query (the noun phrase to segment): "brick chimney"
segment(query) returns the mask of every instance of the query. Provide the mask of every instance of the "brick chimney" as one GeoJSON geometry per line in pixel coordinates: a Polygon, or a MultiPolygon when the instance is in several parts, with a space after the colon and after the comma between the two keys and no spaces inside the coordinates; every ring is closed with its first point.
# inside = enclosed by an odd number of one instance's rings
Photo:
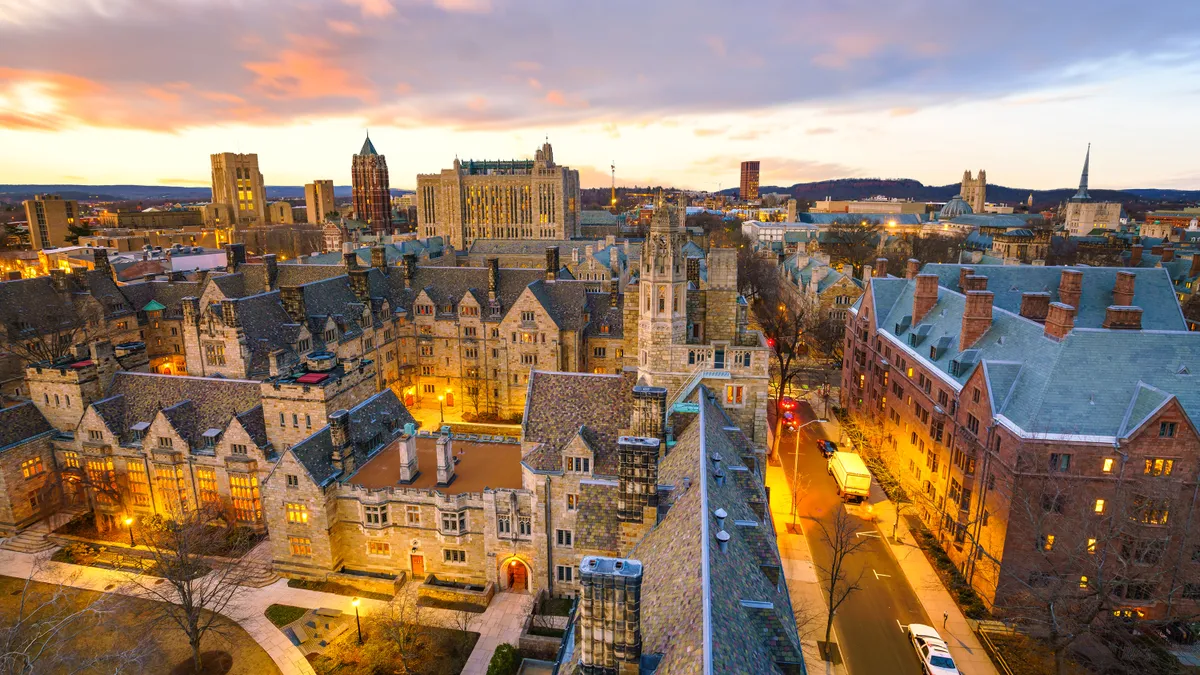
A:
{"type": "Polygon", "coordinates": [[[916,276],[916,285],[913,302],[912,321],[913,326],[918,325],[928,312],[936,305],[938,298],[938,276],[931,274],[921,274],[916,276]]]}
{"type": "Polygon", "coordinates": [[[888,259],[883,257],[877,257],[875,261],[873,276],[876,277],[887,277],[887,271],[888,259]]]}
{"type": "Polygon", "coordinates": [[[545,280],[549,282],[555,281],[560,268],[559,257],[559,250],[557,246],[550,246],[546,248],[545,280]]]}
{"type": "Polygon", "coordinates": [[[1194,253],[1191,258],[1191,262],[1189,272],[1188,274],[1189,278],[1193,278],[1200,274],[1200,254],[1194,253]]]}
{"type": "Polygon", "coordinates": [[[1107,329],[1130,330],[1140,330],[1143,310],[1139,307],[1131,306],[1123,306],[1114,305],[1107,307],[1104,321],[1101,327],[1107,329]]]}
{"type": "Polygon", "coordinates": [[[610,306],[616,308],[619,304],[619,299],[620,295],[619,290],[619,278],[615,273],[610,276],[609,283],[610,306]]]}
{"type": "Polygon", "coordinates": [[[1046,321],[1044,334],[1048,337],[1062,341],[1074,327],[1075,307],[1059,302],[1050,303],[1046,321]]]}
{"type": "Polygon", "coordinates": [[[412,484],[420,474],[416,444],[416,431],[412,424],[408,424],[405,429],[405,433],[396,440],[400,472],[399,484],[412,484]]]}
{"type": "Polygon", "coordinates": [[[1061,273],[1060,278],[1060,282],[1058,290],[1060,302],[1077,309],[1081,298],[1083,273],[1077,270],[1065,269],[1061,273]]]}
{"type": "Polygon", "coordinates": [[[958,281],[959,291],[965,294],[968,289],[967,284],[967,278],[975,273],[972,267],[961,267],[960,269],[958,281]]]}
{"type": "Polygon", "coordinates": [[[266,280],[266,291],[272,291],[276,289],[278,278],[278,269],[277,256],[274,254],[265,254],[262,258],[265,270],[266,280]]]}
{"type": "Polygon", "coordinates": [[[908,259],[906,263],[906,278],[911,279],[915,278],[918,274],[920,269],[920,262],[915,259],[908,259]]]}
{"type": "Polygon", "coordinates": [[[578,617],[579,625],[579,670],[582,675],[639,675],[642,650],[642,629],[640,609],[642,578],[642,563],[636,560],[593,556],[585,556],[580,563],[579,572],[580,591],[578,617]]]}
{"type": "Polygon", "coordinates": [[[359,302],[365,303],[369,301],[370,297],[369,269],[356,268],[349,271],[349,278],[351,288],[359,302]]]}
{"type": "Polygon", "coordinates": [[[454,468],[453,451],[453,441],[448,431],[443,431],[438,437],[436,441],[437,476],[437,487],[447,487],[455,480],[456,476],[454,468]]]}
{"type": "Polygon", "coordinates": [[[1023,292],[1022,299],[1019,312],[1021,316],[1041,323],[1046,322],[1050,303],[1050,294],[1047,292],[1023,292]]]}
{"type": "Polygon", "coordinates": [[[280,298],[284,309],[294,323],[303,324],[306,320],[306,313],[304,293],[301,287],[290,286],[280,288],[280,298]]]}
{"type": "Polygon", "coordinates": [[[351,250],[343,250],[343,265],[349,270],[357,269],[358,265],[358,259],[357,254],[352,247],[346,247],[351,250]]]}
{"type": "Polygon", "coordinates": [[[226,270],[231,273],[236,272],[239,266],[246,262],[246,256],[245,245],[241,243],[232,243],[226,245],[226,257],[227,263],[226,270]]]}
{"type": "Polygon", "coordinates": [[[1127,306],[1132,305],[1135,289],[1136,276],[1134,273],[1125,271],[1117,271],[1113,294],[1113,305],[1122,306],[1127,306]]]}
{"type": "Polygon", "coordinates": [[[108,275],[111,271],[108,252],[106,248],[102,247],[92,248],[94,270],[108,275]]]}
{"type": "Polygon", "coordinates": [[[985,334],[992,324],[993,298],[993,293],[985,290],[969,290],[966,294],[966,302],[962,319],[962,326],[960,336],[960,350],[970,349],[985,334]]]}
{"type": "Polygon", "coordinates": [[[1152,246],[1151,251],[1152,254],[1161,256],[1164,250],[1164,246],[1161,244],[1152,246]]]}
{"type": "Polygon", "coordinates": [[[965,294],[970,291],[982,291],[987,290],[988,280],[987,276],[971,274],[965,278],[966,286],[963,292],[965,294]]]}
{"type": "Polygon", "coordinates": [[[1143,252],[1143,245],[1138,244],[1131,247],[1129,262],[1129,267],[1138,267],[1141,265],[1143,252]]]}
{"type": "Polygon", "coordinates": [[[388,270],[386,262],[386,249],[382,246],[375,246],[371,248],[371,266],[380,270],[385,274],[387,274],[388,270]]]}
{"type": "Polygon", "coordinates": [[[405,288],[412,288],[417,269],[416,255],[409,253],[403,255],[405,283],[405,288]]]}
{"type": "Polygon", "coordinates": [[[240,327],[240,319],[237,306],[237,301],[234,299],[223,299],[220,303],[222,318],[227,327],[240,327]]]}
{"type": "Polygon", "coordinates": [[[1162,256],[1161,260],[1163,263],[1173,261],[1175,252],[1173,247],[1165,247],[1162,251],[1162,256]]]}

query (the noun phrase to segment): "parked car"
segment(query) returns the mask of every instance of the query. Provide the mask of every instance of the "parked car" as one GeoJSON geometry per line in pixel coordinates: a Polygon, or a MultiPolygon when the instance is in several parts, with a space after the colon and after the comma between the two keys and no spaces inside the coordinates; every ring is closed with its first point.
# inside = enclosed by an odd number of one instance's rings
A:
{"type": "Polygon", "coordinates": [[[788,431],[795,432],[799,426],[799,420],[794,412],[785,412],[783,415],[783,421],[784,425],[788,431]]]}
{"type": "Polygon", "coordinates": [[[828,459],[832,457],[834,452],[838,451],[838,445],[832,441],[824,439],[817,439],[817,447],[822,454],[824,458],[828,459]]]}
{"type": "Polygon", "coordinates": [[[780,405],[783,411],[792,411],[796,410],[798,404],[794,398],[789,396],[783,396],[780,401],[780,405]]]}
{"type": "Polygon", "coordinates": [[[948,647],[934,628],[921,624],[910,624],[907,629],[908,636],[922,664],[923,672],[929,675],[959,675],[959,672],[949,652],[948,647]]]}

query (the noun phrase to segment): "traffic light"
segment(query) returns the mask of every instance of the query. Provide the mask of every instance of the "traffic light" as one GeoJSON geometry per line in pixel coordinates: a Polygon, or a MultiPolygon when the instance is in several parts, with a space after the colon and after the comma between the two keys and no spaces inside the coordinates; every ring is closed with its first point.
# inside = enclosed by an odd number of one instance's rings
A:
{"type": "Polygon", "coordinates": [[[767,338],[767,343],[768,347],[773,348],[775,347],[776,343],[775,339],[773,338],[767,338]]]}

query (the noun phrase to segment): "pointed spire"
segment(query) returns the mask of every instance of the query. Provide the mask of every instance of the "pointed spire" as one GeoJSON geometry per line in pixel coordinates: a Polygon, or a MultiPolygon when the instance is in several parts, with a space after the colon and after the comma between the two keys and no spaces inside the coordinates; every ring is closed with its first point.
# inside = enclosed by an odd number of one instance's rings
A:
{"type": "Polygon", "coordinates": [[[369,137],[369,129],[366,135],[366,139],[359,154],[363,156],[374,155],[378,154],[369,137]]]}
{"type": "Polygon", "coordinates": [[[1090,201],[1090,196],[1088,193],[1088,177],[1090,158],[1090,144],[1089,142],[1086,154],[1080,181],[1079,189],[1071,201],[1080,202],[1090,201]]]}

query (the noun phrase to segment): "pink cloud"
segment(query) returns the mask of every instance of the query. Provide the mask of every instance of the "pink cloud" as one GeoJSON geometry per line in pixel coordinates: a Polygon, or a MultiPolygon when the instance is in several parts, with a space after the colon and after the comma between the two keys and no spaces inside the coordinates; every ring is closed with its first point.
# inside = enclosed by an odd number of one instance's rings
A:
{"type": "Polygon", "coordinates": [[[396,10],[389,0],[342,0],[345,4],[358,7],[364,17],[381,18],[393,14],[396,10]]]}
{"type": "Polygon", "coordinates": [[[354,98],[369,103],[377,99],[376,92],[364,78],[336,64],[333,60],[311,50],[284,49],[271,61],[247,62],[243,66],[256,75],[252,86],[261,94],[273,99],[314,99],[336,97],[354,98]]]}
{"type": "Polygon", "coordinates": [[[484,111],[488,106],[488,102],[486,98],[482,96],[473,96],[467,102],[467,106],[470,110],[477,111],[484,111]]]}
{"type": "Polygon", "coordinates": [[[351,36],[360,34],[358,26],[352,22],[328,19],[325,24],[334,32],[343,35],[351,36]]]}

